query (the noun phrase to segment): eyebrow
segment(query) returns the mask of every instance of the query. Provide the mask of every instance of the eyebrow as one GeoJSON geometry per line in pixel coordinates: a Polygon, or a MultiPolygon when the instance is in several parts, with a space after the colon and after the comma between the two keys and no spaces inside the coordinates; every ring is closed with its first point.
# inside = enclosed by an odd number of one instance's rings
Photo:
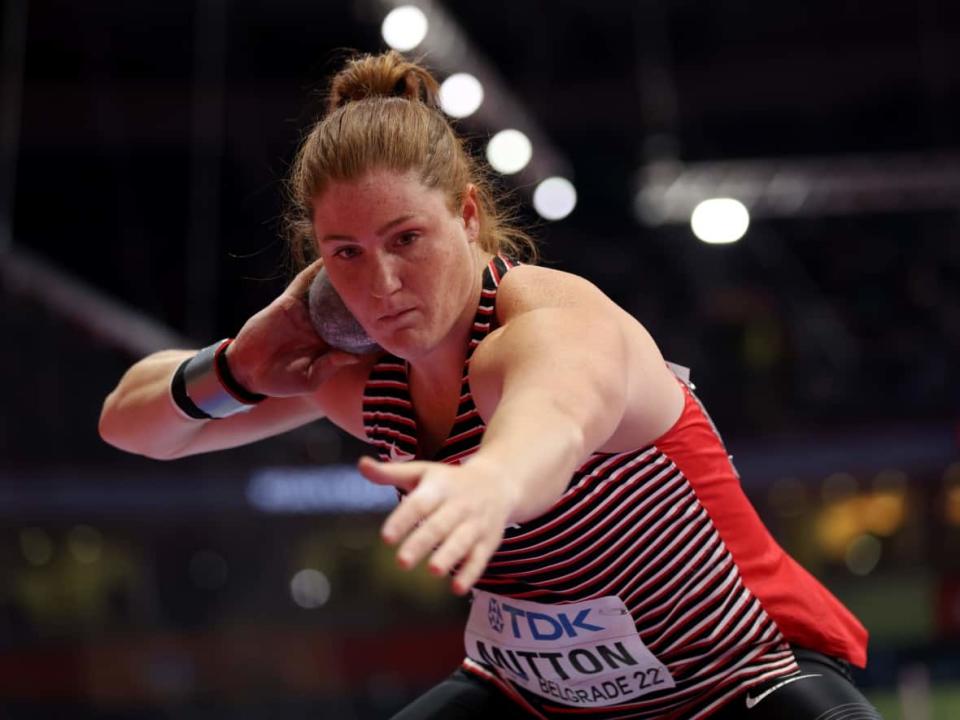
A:
{"type": "MultiPolygon", "coordinates": [[[[376,236],[382,236],[387,233],[390,229],[397,225],[413,218],[415,214],[406,214],[388,222],[376,231],[376,236]]],[[[326,234],[320,242],[340,240],[355,240],[352,236],[346,235],[326,234]]]]}

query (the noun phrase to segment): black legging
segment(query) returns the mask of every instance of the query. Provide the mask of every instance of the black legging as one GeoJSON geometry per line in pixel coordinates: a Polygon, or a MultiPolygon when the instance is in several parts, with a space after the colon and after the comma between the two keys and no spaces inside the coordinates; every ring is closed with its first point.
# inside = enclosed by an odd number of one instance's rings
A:
{"type": "MultiPolygon", "coordinates": [[[[778,678],[755,687],[730,702],[712,716],[710,720],[883,720],[878,712],[854,686],[847,663],[803,648],[793,648],[801,672],[785,678],[778,678]]],[[[509,699],[494,685],[462,670],[457,670],[450,677],[433,688],[395,715],[392,720],[467,720],[491,718],[498,720],[527,720],[531,716],[509,699]]]]}

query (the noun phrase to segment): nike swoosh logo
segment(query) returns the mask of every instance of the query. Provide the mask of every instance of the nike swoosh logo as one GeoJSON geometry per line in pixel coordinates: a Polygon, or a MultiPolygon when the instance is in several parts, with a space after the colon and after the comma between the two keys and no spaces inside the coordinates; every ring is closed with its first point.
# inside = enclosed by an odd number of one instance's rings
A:
{"type": "Polygon", "coordinates": [[[751,709],[769,695],[784,686],[805,678],[821,677],[821,674],[808,674],[804,675],[800,675],[787,678],[781,682],[767,689],[755,697],[750,697],[749,691],[745,697],[746,708],[751,709]]]}
{"type": "Polygon", "coordinates": [[[413,459],[414,454],[399,450],[395,444],[391,444],[390,449],[389,456],[392,461],[403,462],[413,459]]]}

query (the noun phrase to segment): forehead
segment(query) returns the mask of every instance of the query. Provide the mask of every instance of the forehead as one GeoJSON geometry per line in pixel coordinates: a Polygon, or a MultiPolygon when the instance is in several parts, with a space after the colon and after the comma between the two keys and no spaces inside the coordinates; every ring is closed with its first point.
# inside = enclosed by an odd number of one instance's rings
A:
{"type": "Polygon", "coordinates": [[[429,188],[422,184],[416,171],[401,173],[389,170],[373,170],[354,180],[332,182],[314,200],[314,224],[338,224],[349,221],[351,225],[368,220],[373,224],[388,215],[419,213],[429,214],[447,210],[443,192],[435,188],[429,188]]]}

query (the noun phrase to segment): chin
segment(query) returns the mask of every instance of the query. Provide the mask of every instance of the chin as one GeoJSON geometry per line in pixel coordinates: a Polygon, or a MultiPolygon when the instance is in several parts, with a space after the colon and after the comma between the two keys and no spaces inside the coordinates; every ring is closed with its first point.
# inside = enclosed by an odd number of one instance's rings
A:
{"type": "Polygon", "coordinates": [[[375,338],[380,346],[391,354],[404,359],[412,359],[425,354],[435,345],[420,333],[412,329],[396,331],[379,339],[375,338]]]}

